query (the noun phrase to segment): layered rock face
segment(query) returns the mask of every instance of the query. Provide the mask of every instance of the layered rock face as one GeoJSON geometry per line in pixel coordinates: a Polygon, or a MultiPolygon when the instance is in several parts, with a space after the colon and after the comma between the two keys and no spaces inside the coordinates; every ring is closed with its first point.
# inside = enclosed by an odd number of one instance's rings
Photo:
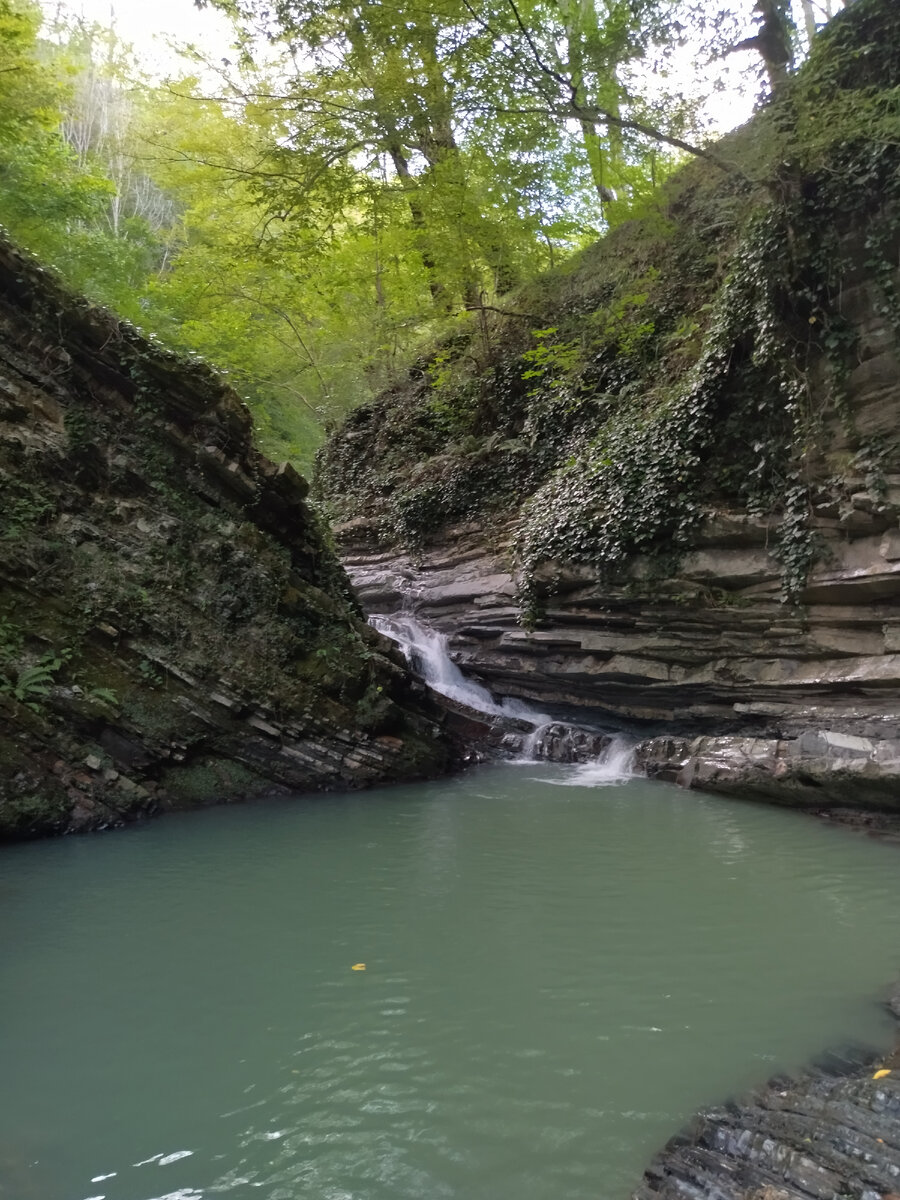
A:
{"type": "MultiPolygon", "coordinates": [[[[848,779],[861,802],[894,803],[878,781],[897,775],[900,728],[900,453],[894,431],[900,426],[900,355],[896,323],[884,294],[900,285],[900,272],[888,279],[868,266],[864,249],[851,235],[843,242],[847,260],[838,312],[856,355],[844,381],[841,413],[823,403],[824,418],[805,466],[810,510],[804,513],[816,559],[798,594],[784,602],[783,513],[758,514],[726,501],[710,506],[674,570],[660,576],[658,562],[632,555],[611,583],[610,575],[574,561],[543,561],[533,573],[532,586],[542,601],[539,621],[524,628],[514,556],[518,514],[435,528],[414,554],[389,546],[384,524],[360,515],[337,527],[339,547],[366,609],[386,613],[407,605],[450,637],[454,660],[498,694],[525,698],[544,708],[556,706],[591,722],[621,723],[678,734],[676,742],[657,741],[638,752],[656,774],[694,786],[734,791],[736,782],[792,778],[798,797],[807,785],[820,791],[807,802],[829,799],[819,786],[826,777],[845,793],[848,779]],[[763,739],[752,748],[683,740],[693,732],[763,739]],[[876,463],[860,474],[859,442],[880,448],[876,463]]],[[[810,389],[825,388],[826,362],[815,358],[806,365],[810,389]]]]}
{"type": "Polygon", "coordinates": [[[671,1144],[657,1159],[634,1194],[634,1200],[692,1200],[699,1195],[746,1200],[803,1200],[838,1195],[860,1200],[869,1200],[895,1194],[900,1173],[900,1146],[897,1135],[900,1124],[900,1087],[893,1077],[874,1082],[863,1076],[841,1078],[827,1075],[798,1083],[779,1083],[743,1103],[703,1113],[690,1135],[671,1144]]]}
{"type": "Polygon", "coordinates": [[[730,789],[745,763],[814,792],[824,779],[894,778],[900,709],[900,293],[895,80],[900,10],[885,0],[859,0],[828,25],[784,95],[718,148],[738,169],[716,173],[697,161],[667,181],[652,212],[620,226],[568,267],[497,306],[493,322],[454,337],[375,402],[353,413],[323,452],[322,488],[337,518],[342,551],[367,607],[378,612],[406,603],[449,635],[454,658],[494,690],[593,720],[672,735],[639,753],[662,776],[730,789]],[[734,749],[689,739],[703,735],[752,739],[734,749]]]}
{"type": "MultiPolygon", "coordinates": [[[[801,1079],[776,1079],[750,1096],[698,1115],[691,1128],[672,1140],[656,1158],[633,1195],[633,1200],[693,1200],[700,1195],[724,1200],[810,1200],[836,1196],[859,1200],[882,1200],[897,1195],[900,1176],[900,1054],[896,1048],[886,1060],[863,1066],[835,1057],[801,1079]]],[[[900,996],[895,992],[889,1004],[895,1014],[900,1013],[900,996]]]]}
{"type": "Polygon", "coordinates": [[[366,626],[306,499],[306,484],[288,465],[277,467],[252,449],[250,416],[235,394],[204,365],[177,359],[105,313],[65,294],[33,261],[0,242],[0,836],[20,836],[109,825],[160,809],[224,800],[281,787],[311,789],[355,786],[441,771],[448,760],[447,745],[427,701],[388,642],[366,626]]]}
{"type": "MultiPolygon", "coordinates": [[[[541,571],[549,586],[545,617],[534,631],[522,628],[507,532],[472,524],[447,530],[416,557],[379,547],[373,527],[360,518],[337,529],[344,560],[366,609],[388,613],[409,604],[451,637],[455,660],[501,694],[575,708],[590,715],[716,731],[795,733],[817,725],[876,739],[894,733],[900,718],[900,474],[886,476],[886,490],[873,494],[862,478],[843,480],[850,501],[843,511],[825,503],[812,520],[826,549],[795,606],[781,603],[781,565],[774,556],[776,523],[736,511],[713,513],[700,532],[698,547],[683,558],[677,577],[661,581],[654,595],[641,594],[642,562],[634,563],[629,581],[614,587],[596,582],[588,569],[548,563],[541,571]]],[[[880,319],[872,316],[866,329],[870,356],[861,364],[854,396],[861,421],[900,419],[900,365],[880,319]]]]}
{"type": "MultiPolygon", "coordinates": [[[[639,749],[639,758],[654,776],[712,790],[772,795],[808,804],[873,804],[900,808],[895,781],[900,767],[900,474],[887,474],[877,482],[847,475],[841,482],[844,504],[825,497],[810,518],[822,551],[795,605],[782,601],[782,565],[775,556],[777,522],[732,509],[711,513],[675,575],[646,588],[647,563],[636,559],[623,583],[600,583],[588,568],[548,562],[539,571],[546,598],[545,616],[534,629],[523,628],[508,525],[471,523],[443,530],[415,556],[379,545],[377,526],[360,517],[337,528],[343,558],[366,610],[380,614],[408,608],[448,636],[454,660],[498,695],[519,697],[592,723],[674,732],[680,737],[650,740],[639,749]],[[690,733],[738,736],[689,740],[690,733]]],[[[880,429],[900,421],[900,365],[892,332],[879,314],[872,284],[861,281],[846,303],[857,312],[862,357],[848,390],[859,426],[880,429]]],[[[831,455],[840,454],[841,430],[833,429],[831,455]]]]}
{"type": "Polygon", "coordinates": [[[799,607],[780,602],[780,568],[766,544],[766,525],[741,513],[718,514],[704,527],[704,546],[686,557],[679,574],[656,599],[630,595],[628,586],[607,587],[570,568],[547,566],[556,583],[544,621],[533,631],[521,627],[515,574],[501,528],[459,527],[416,557],[378,548],[371,527],[359,520],[337,530],[346,566],[366,610],[382,614],[409,609],[449,636],[453,660],[498,695],[518,697],[593,725],[632,728],[638,737],[665,729],[676,737],[651,737],[639,747],[638,758],[650,775],[698,788],[779,798],[796,804],[900,806],[896,782],[900,769],[900,560],[893,557],[899,538],[900,475],[886,497],[876,498],[851,479],[855,504],[844,515],[820,515],[816,522],[830,552],[813,572],[799,607]]]}
{"type": "MultiPolygon", "coordinates": [[[[742,513],[719,513],[703,528],[703,545],[684,558],[677,578],[665,580],[655,597],[632,595],[628,584],[611,586],[592,581],[589,571],[548,563],[544,575],[555,583],[544,618],[533,631],[521,627],[515,575],[502,531],[458,526],[415,557],[376,547],[371,529],[359,520],[337,530],[346,565],[364,605],[371,612],[393,612],[410,605],[434,626],[450,635],[455,660],[500,694],[574,708],[590,716],[717,731],[795,733],[819,724],[864,737],[882,737],[896,730],[900,719],[900,616],[900,476],[896,476],[886,498],[876,499],[853,479],[855,507],[842,516],[819,516],[815,523],[829,551],[812,575],[796,606],[782,604],[780,567],[766,542],[769,526],[742,513]]],[[[900,372],[895,400],[900,416],[900,372]]]]}

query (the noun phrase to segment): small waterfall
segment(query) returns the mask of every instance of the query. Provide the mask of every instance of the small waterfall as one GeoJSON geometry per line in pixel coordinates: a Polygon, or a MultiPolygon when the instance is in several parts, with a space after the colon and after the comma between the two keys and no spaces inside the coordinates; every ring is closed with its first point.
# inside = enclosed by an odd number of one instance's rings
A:
{"type": "Polygon", "coordinates": [[[422,623],[408,612],[389,615],[371,615],[368,620],[372,626],[399,645],[412,669],[420,675],[431,689],[448,699],[484,715],[519,722],[518,731],[505,735],[504,745],[515,754],[519,763],[542,761],[575,765],[577,769],[566,778],[550,781],[569,786],[591,786],[620,782],[630,777],[633,765],[633,746],[624,739],[583,727],[561,722],[517,699],[505,698],[498,702],[488,689],[466,677],[449,656],[447,636],[422,623]],[[531,731],[523,734],[521,722],[529,723],[531,731]]]}
{"type": "Polygon", "coordinates": [[[448,655],[448,638],[437,630],[425,626],[409,614],[396,614],[389,616],[373,615],[369,619],[374,628],[398,643],[411,666],[434,691],[482,714],[524,720],[530,723],[546,724],[552,719],[520,701],[510,698],[498,702],[486,688],[465,677],[448,655]]]}
{"type": "Polygon", "coordinates": [[[546,780],[557,786],[591,787],[622,783],[634,776],[634,743],[622,737],[598,733],[592,730],[559,722],[537,727],[524,742],[520,762],[536,763],[541,761],[569,765],[572,769],[566,776],[546,780]]]}
{"type": "Polygon", "coordinates": [[[634,771],[634,745],[621,738],[614,738],[595,760],[582,762],[566,778],[549,781],[564,786],[591,787],[623,783],[632,778],[634,771]]]}

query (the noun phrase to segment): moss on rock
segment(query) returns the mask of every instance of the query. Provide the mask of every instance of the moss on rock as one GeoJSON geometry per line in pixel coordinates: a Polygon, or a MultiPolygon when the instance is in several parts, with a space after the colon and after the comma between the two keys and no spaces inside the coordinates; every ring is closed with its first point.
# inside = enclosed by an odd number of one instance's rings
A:
{"type": "Polygon", "coordinates": [[[210,368],[172,356],[108,313],[69,295],[39,266],[0,238],[0,725],[0,838],[113,825],[167,807],[211,803],[279,786],[296,789],[346,787],[441,771],[448,761],[447,742],[388,643],[366,627],[318,515],[306,500],[307,483],[286,464],[275,466],[252,447],[250,414],[210,368]]]}

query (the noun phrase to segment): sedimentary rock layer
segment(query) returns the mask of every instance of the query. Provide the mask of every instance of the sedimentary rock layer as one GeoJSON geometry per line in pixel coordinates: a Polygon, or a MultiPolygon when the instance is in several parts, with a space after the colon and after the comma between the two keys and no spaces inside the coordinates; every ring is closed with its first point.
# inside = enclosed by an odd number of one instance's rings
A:
{"type": "MultiPolygon", "coordinates": [[[[690,729],[778,736],[822,728],[877,739],[900,733],[900,475],[895,453],[883,456],[884,471],[863,476],[831,470],[850,459],[844,425],[833,419],[821,433],[821,450],[808,469],[821,477],[809,520],[819,555],[794,603],[783,602],[783,564],[777,556],[781,514],[753,515],[733,505],[712,506],[674,574],[651,580],[648,560],[633,558],[617,583],[603,582],[589,566],[545,561],[536,574],[545,612],[533,630],[522,627],[512,549],[517,516],[434,529],[424,548],[413,554],[391,546],[378,522],[361,515],[337,528],[339,547],[366,609],[386,613],[408,604],[450,637],[454,659],[499,693],[572,708],[586,714],[690,729]]],[[[854,332],[857,360],[846,381],[847,409],[858,437],[889,436],[900,421],[900,365],[896,335],[884,305],[880,283],[862,266],[848,273],[840,300],[841,317],[854,332]]]]}
{"type": "Polygon", "coordinates": [[[555,582],[544,619],[533,631],[522,627],[508,548],[490,546],[486,530],[473,526],[448,530],[439,543],[416,557],[366,546],[361,522],[339,530],[345,562],[365,608],[386,613],[408,604],[450,637],[455,659],[498,692],[625,719],[747,732],[796,731],[819,725],[867,736],[883,736],[900,722],[900,556],[900,527],[900,476],[894,498],[876,515],[861,508],[820,528],[830,539],[830,554],[813,573],[797,607],[781,603],[778,565],[766,546],[767,526],[740,513],[720,514],[705,527],[703,547],[686,556],[678,575],[654,596],[636,595],[628,585],[603,585],[576,568],[547,564],[546,576],[555,582]]]}
{"type": "Polygon", "coordinates": [[[699,1114],[692,1128],[672,1140],[648,1169],[632,1200],[697,1200],[698,1196],[729,1200],[818,1200],[839,1196],[854,1200],[890,1200],[900,1192],[900,1075],[897,1070],[899,1054],[861,1069],[834,1062],[798,1080],[775,1080],[748,1098],[699,1114]]]}
{"type": "Polygon", "coordinates": [[[251,446],[252,419],[236,395],[207,366],[174,357],[107,313],[65,294],[34,262],[0,241],[0,837],[110,825],[161,808],[219,801],[266,790],[348,787],[439,771],[447,760],[446,742],[423,695],[388,642],[366,626],[306,499],[306,483],[289,466],[270,463],[251,446]]]}
{"type": "Polygon", "coordinates": [[[774,781],[779,795],[807,805],[891,802],[900,763],[900,570],[900,476],[876,510],[860,480],[854,507],[842,516],[818,518],[831,551],[814,570],[798,606],[781,602],[779,567],[766,544],[768,526],[741,513],[718,513],[705,527],[702,546],[684,559],[679,574],[651,597],[627,586],[601,585],[586,572],[558,564],[545,569],[554,584],[544,620],[533,631],[522,627],[506,532],[473,525],[452,529],[417,557],[379,548],[371,527],[359,520],[338,530],[344,560],[365,609],[383,614],[407,607],[448,635],[454,661],[498,694],[528,699],[541,708],[555,707],[582,721],[677,735],[667,759],[660,742],[643,753],[660,776],[707,790],[764,793],[774,781]],[[690,753],[691,735],[717,735],[717,747],[709,736],[690,753]]]}
{"type": "MultiPolygon", "coordinates": [[[[623,722],[671,733],[748,736],[788,743],[807,733],[862,738],[883,775],[900,729],[900,279],[896,139],[877,115],[896,108],[898,6],[888,0],[858,0],[825,29],[787,92],[719,147],[739,169],[715,175],[701,162],[678,171],[659,192],[653,212],[622,224],[592,248],[416,363],[407,378],[352,414],[323,451],[322,491],[340,520],[342,550],[367,606],[377,612],[407,602],[449,635],[455,660],[500,694],[523,697],[597,721],[623,722]],[[870,116],[851,133],[843,118],[866,110],[870,116]]],[[[814,776],[828,756],[793,751],[755,756],[776,763],[808,759],[814,776]]],[[[697,768],[694,785],[713,786],[725,773],[697,768]]]]}

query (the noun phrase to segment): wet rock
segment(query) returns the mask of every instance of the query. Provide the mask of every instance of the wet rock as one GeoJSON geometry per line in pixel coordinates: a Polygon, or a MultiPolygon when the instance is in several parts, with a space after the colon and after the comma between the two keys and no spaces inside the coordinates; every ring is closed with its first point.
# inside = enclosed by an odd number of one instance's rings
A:
{"type": "MultiPolygon", "coordinates": [[[[900,421],[900,370],[895,333],[885,315],[869,258],[852,238],[846,249],[851,268],[841,295],[841,313],[856,335],[857,352],[846,390],[846,420],[826,422],[817,450],[804,465],[813,500],[810,523],[821,554],[794,606],[782,602],[782,563],[777,556],[780,513],[752,514],[735,502],[712,499],[690,547],[669,577],[659,578],[660,563],[637,555],[621,565],[617,579],[599,578],[589,563],[562,559],[535,564],[533,581],[544,611],[535,629],[522,628],[513,548],[521,511],[431,529],[415,554],[387,543],[380,496],[368,491],[335,536],[366,611],[384,615],[410,605],[421,619],[448,636],[453,660],[496,695],[524,698],[542,709],[561,705],[589,725],[611,718],[688,736],[726,734],[788,743],[810,730],[869,740],[873,749],[858,753],[830,744],[818,756],[829,763],[813,775],[833,777],[855,758],[878,764],[871,777],[888,778],[890,750],[873,748],[900,737],[900,466],[895,445],[879,459],[879,478],[866,478],[852,460],[859,443],[848,445],[848,427],[861,439],[889,437],[900,421]]],[[[787,755],[754,753],[755,775],[772,774],[787,755]]],[[[358,453],[361,471],[378,471],[359,443],[345,447],[351,461],[358,453]]],[[[719,757],[716,776],[722,782],[745,771],[719,757]]],[[[360,431],[352,420],[335,443],[360,431]]],[[[845,768],[853,776],[868,777],[859,765],[845,768]]],[[[810,364],[813,391],[821,364],[810,364]]],[[[791,764],[783,778],[800,779],[791,764]]]]}
{"type": "Polygon", "coordinates": [[[611,736],[588,729],[559,722],[554,722],[539,728],[534,738],[527,745],[531,757],[557,763],[585,763],[598,759],[612,742],[611,736]]]}
{"type": "Polygon", "coordinates": [[[687,558],[670,600],[664,583],[651,598],[626,585],[599,585],[586,569],[553,564],[554,592],[548,599],[546,619],[533,632],[522,628],[515,599],[516,580],[506,547],[512,535],[502,529],[452,528],[440,532],[416,558],[388,548],[373,549],[374,532],[360,518],[337,530],[344,561],[367,612],[391,614],[411,602],[422,619],[449,636],[453,660],[496,694],[522,697],[540,706],[556,704],[583,711],[591,724],[602,717],[678,725],[680,730],[750,733],[768,736],[797,735],[826,716],[832,730],[867,738],[876,724],[882,733],[900,729],[900,571],[882,555],[884,534],[835,539],[829,560],[813,573],[802,609],[786,610],[780,599],[780,568],[760,541],[766,531],[739,513],[717,513],[699,533],[705,547],[687,558]]]}
{"type": "Polygon", "coordinates": [[[831,810],[875,809],[900,815],[900,739],[863,738],[830,730],[815,730],[794,738],[713,737],[703,736],[693,739],[660,737],[644,740],[635,749],[635,762],[647,776],[698,790],[742,797],[753,797],[818,811],[831,810]]]}
{"type": "Polygon", "coordinates": [[[649,1166],[632,1200],[698,1200],[702,1196],[720,1200],[830,1200],[837,1196],[861,1200],[886,1200],[900,1188],[900,1075],[873,1079],[876,1063],[844,1073],[814,1072],[795,1081],[776,1080],[745,1099],[700,1113],[691,1127],[672,1140],[649,1166]]]}
{"type": "Polygon", "coordinates": [[[589,727],[620,724],[668,729],[683,746],[645,748],[643,760],[648,775],[694,787],[831,809],[844,805],[893,809],[900,788],[900,575],[891,559],[893,530],[842,538],[831,557],[813,573],[803,607],[793,610],[781,604],[778,564],[761,567],[768,525],[738,513],[716,513],[698,535],[704,546],[685,561],[677,602],[667,598],[665,583],[652,596],[593,580],[589,569],[547,564],[555,587],[544,622],[533,631],[521,627],[508,551],[509,532],[470,525],[443,531],[415,558],[377,545],[374,532],[359,519],[337,531],[343,558],[368,612],[391,613],[411,604],[421,619],[448,636],[451,656],[460,668],[496,695],[521,698],[544,710],[567,710],[589,727]],[[709,739],[688,754],[685,746],[700,735],[709,739]]]}

